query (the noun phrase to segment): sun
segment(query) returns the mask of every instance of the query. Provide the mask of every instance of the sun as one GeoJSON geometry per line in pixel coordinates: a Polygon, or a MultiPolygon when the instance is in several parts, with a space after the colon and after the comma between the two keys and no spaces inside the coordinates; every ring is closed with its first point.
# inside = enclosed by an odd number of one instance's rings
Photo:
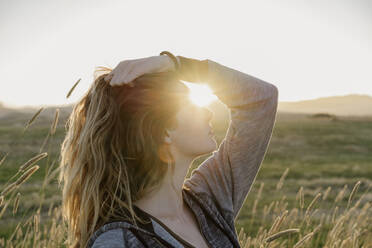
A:
{"type": "Polygon", "coordinates": [[[190,92],[189,96],[191,101],[195,104],[199,106],[206,106],[210,104],[212,102],[218,99],[212,92],[212,90],[207,86],[209,85],[198,83],[199,84],[183,82],[189,87],[190,91],[190,92]]]}

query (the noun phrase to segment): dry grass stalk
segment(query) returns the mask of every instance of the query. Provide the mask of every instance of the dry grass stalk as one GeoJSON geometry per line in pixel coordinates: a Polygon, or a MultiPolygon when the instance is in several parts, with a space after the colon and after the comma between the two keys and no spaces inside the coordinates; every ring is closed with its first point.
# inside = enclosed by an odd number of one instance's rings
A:
{"type": "Polygon", "coordinates": [[[304,207],[304,199],[303,186],[301,186],[296,196],[296,200],[299,201],[300,209],[303,209],[304,207]]]}
{"type": "Polygon", "coordinates": [[[243,247],[246,248],[252,247],[251,246],[252,241],[251,237],[248,237],[243,247]]]}
{"type": "Polygon", "coordinates": [[[16,237],[17,240],[22,239],[20,238],[24,235],[23,234],[22,228],[19,228],[17,232],[16,237]]]}
{"type": "Polygon", "coordinates": [[[30,225],[31,222],[33,217],[32,215],[24,222],[23,227],[25,227],[26,225],[30,225]]]}
{"type": "Polygon", "coordinates": [[[54,203],[52,202],[49,207],[48,214],[48,216],[51,216],[52,208],[53,210],[54,203]]]}
{"type": "MultiPolygon", "coordinates": [[[[273,206],[274,202],[271,202],[269,206],[269,208],[268,206],[265,210],[267,211],[264,211],[263,220],[262,218],[263,222],[265,220],[267,215],[270,213],[271,209],[273,206]]],[[[265,206],[266,208],[266,205],[265,206]]]]}
{"type": "Polygon", "coordinates": [[[287,210],[285,210],[282,214],[279,220],[276,224],[273,230],[273,232],[277,231],[280,227],[280,225],[281,225],[283,221],[286,217],[287,216],[289,211],[287,210]]]}
{"type": "Polygon", "coordinates": [[[329,234],[329,236],[333,239],[337,238],[337,236],[342,230],[342,224],[343,224],[347,217],[347,215],[342,215],[337,221],[335,225],[333,227],[329,234]]]}
{"type": "Polygon", "coordinates": [[[12,183],[10,184],[2,191],[0,195],[3,196],[4,196],[11,192],[17,187],[16,183],[12,183]]]}
{"type": "Polygon", "coordinates": [[[314,198],[307,208],[305,214],[306,217],[308,215],[312,207],[315,203],[320,197],[320,196],[323,194],[319,192],[314,198]]]}
{"type": "Polygon", "coordinates": [[[51,175],[45,175],[47,176],[45,182],[43,186],[44,188],[44,185],[48,185],[50,181],[56,177],[58,172],[60,171],[61,167],[56,168],[52,173],[49,174],[51,175]]]}
{"type": "Polygon", "coordinates": [[[280,219],[280,216],[277,216],[274,221],[271,227],[268,232],[268,235],[271,235],[276,225],[280,219]]]}
{"type": "Polygon", "coordinates": [[[303,245],[312,237],[314,233],[312,232],[311,232],[306,235],[293,246],[293,248],[297,248],[303,245]]]}
{"type": "Polygon", "coordinates": [[[60,112],[59,108],[57,108],[55,113],[55,117],[53,122],[51,126],[51,129],[50,134],[53,135],[55,133],[58,122],[59,116],[59,110],[60,112]]]}
{"type": "Polygon", "coordinates": [[[14,206],[13,209],[13,215],[15,215],[17,211],[19,204],[20,197],[20,193],[18,192],[16,197],[15,200],[14,206]]]}
{"type": "Polygon", "coordinates": [[[282,231],[281,231],[274,234],[270,236],[266,239],[266,242],[270,242],[280,237],[285,236],[292,233],[298,233],[299,231],[299,229],[287,229],[282,231]]]}
{"type": "Polygon", "coordinates": [[[279,181],[276,186],[276,190],[278,190],[282,188],[284,180],[288,173],[289,169],[288,166],[283,173],[279,181]]]}
{"type": "Polygon", "coordinates": [[[16,183],[17,186],[21,185],[23,183],[27,180],[28,180],[28,178],[40,168],[38,165],[35,165],[33,166],[25,172],[23,173],[21,177],[17,179],[15,183],[16,183]]]}
{"type": "Polygon", "coordinates": [[[261,197],[264,185],[264,182],[261,182],[260,187],[258,191],[257,197],[255,198],[260,199],[261,197]]]}
{"type": "Polygon", "coordinates": [[[254,203],[252,209],[252,216],[255,216],[256,212],[256,208],[258,203],[258,199],[256,198],[254,201],[254,203]]]}
{"type": "Polygon", "coordinates": [[[335,203],[336,203],[341,200],[342,200],[343,197],[346,190],[348,186],[345,184],[343,188],[338,194],[335,199],[335,203]]]}
{"type": "Polygon", "coordinates": [[[16,227],[15,229],[8,240],[6,241],[9,243],[10,243],[16,234],[19,229],[21,222],[19,222],[16,227]]]}
{"type": "Polygon", "coordinates": [[[4,155],[2,159],[0,161],[0,167],[2,165],[9,153],[8,151],[8,153],[4,155]]]}
{"type": "Polygon", "coordinates": [[[355,185],[350,195],[348,200],[347,209],[348,209],[351,203],[353,198],[357,191],[361,183],[361,181],[358,181],[355,185]]]}
{"type": "Polygon", "coordinates": [[[24,133],[26,130],[34,121],[44,108],[45,107],[41,107],[32,117],[28,122],[25,127],[23,131],[24,133]]]}
{"type": "Polygon", "coordinates": [[[336,215],[338,211],[338,208],[340,207],[336,206],[333,212],[331,222],[334,223],[336,215]]]}
{"type": "Polygon", "coordinates": [[[0,206],[1,206],[4,200],[4,196],[2,195],[0,195],[0,206]]]}
{"type": "Polygon", "coordinates": [[[7,201],[4,206],[0,212],[0,220],[1,218],[8,206],[10,201],[7,201]]]}
{"type": "Polygon", "coordinates": [[[330,191],[331,191],[331,187],[329,186],[325,191],[323,195],[322,200],[326,200],[330,191]]]}
{"type": "Polygon", "coordinates": [[[319,224],[318,225],[315,229],[314,227],[314,230],[311,232],[314,234],[319,231],[322,225],[321,223],[319,224]]]}
{"type": "Polygon", "coordinates": [[[37,214],[35,214],[33,219],[34,221],[34,228],[36,229],[34,229],[36,233],[39,231],[39,220],[40,222],[39,215],[37,214]]]}
{"type": "Polygon", "coordinates": [[[299,211],[299,209],[297,208],[293,208],[290,212],[287,218],[286,216],[287,221],[288,220],[287,226],[293,226],[294,224],[294,222],[296,222],[298,217],[299,211]]]}
{"type": "Polygon", "coordinates": [[[350,243],[352,239],[350,238],[352,237],[348,237],[348,238],[343,240],[341,244],[340,248],[344,248],[349,247],[352,245],[350,243]]]}
{"type": "Polygon", "coordinates": [[[356,223],[361,223],[363,218],[364,218],[367,213],[367,211],[371,205],[369,202],[366,202],[362,208],[360,212],[360,213],[357,218],[356,223]]]}
{"type": "Polygon", "coordinates": [[[46,157],[47,155],[48,157],[48,153],[44,152],[44,153],[39,154],[29,160],[19,168],[19,171],[24,171],[37,162],[42,159],[46,157]]]}
{"type": "Polygon", "coordinates": [[[69,91],[67,95],[66,94],[66,98],[69,98],[72,92],[73,92],[75,88],[81,80],[81,78],[79,79],[78,80],[72,87],[69,91]]]}
{"type": "Polygon", "coordinates": [[[238,240],[241,240],[244,234],[244,232],[243,228],[241,228],[239,233],[238,236],[238,240]]]}
{"type": "Polygon", "coordinates": [[[44,148],[48,141],[50,137],[50,133],[49,131],[46,137],[43,142],[42,146],[41,146],[39,151],[41,154],[41,152],[44,148]]]}

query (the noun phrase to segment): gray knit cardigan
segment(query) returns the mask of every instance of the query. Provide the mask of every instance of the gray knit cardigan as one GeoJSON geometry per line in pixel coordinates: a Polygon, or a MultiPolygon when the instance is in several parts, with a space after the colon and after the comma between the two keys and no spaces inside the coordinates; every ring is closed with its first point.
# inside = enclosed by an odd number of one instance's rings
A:
{"type": "MultiPolygon", "coordinates": [[[[225,137],[217,150],[193,171],[190,178],[185,180],[182,191],[184,200],[195,215],[199,225],[201,233],[209,246],[217,248],[240,247],[235,226],[235,220],[249,192],[258,172],[267,150],[275,121],[278,102],[278,90],[276,86],[257,78],[225,66],[211,60],[200,60],[177,56],[181,60],[180,74],[181,80],[189,81],[198,80],[207,83],[219,100],[227,106],[230,116],[229,126],[225,137]]],[[[147,220],[151,220],[152,224],[136,226],[126,221],[117,221],[108,223],[101,227],[91,236],[88,244],[89,248],[173,247],[193,247],[190,243],[180,237],[153,216],[136,207],[134,211],[147,220]]]]}

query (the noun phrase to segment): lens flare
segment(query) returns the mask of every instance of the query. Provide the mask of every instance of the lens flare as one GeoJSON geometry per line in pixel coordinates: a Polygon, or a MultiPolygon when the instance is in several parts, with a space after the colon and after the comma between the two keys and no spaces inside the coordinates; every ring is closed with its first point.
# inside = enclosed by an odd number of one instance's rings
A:
{"type": "Polygon", "coordinates": [[[190,88],[190,93],[189,97],[192,102],[193,103],[199,106],[206,106],[217,99],[217,97],[213,94],[211,89],[205,84],[197,83],[199,84],[183,82],[190,88]]]}

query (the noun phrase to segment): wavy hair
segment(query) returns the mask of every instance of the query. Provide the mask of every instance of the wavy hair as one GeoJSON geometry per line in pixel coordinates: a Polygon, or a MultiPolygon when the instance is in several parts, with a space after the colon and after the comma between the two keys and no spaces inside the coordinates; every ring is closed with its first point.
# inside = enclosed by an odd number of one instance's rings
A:
{"type": "Polygon", "coordinates": [[[103,78],[113,69],[105,67],[100,67],[94,71],[94,81],[84,96],[75,104],[66,124],[66,135],[61,147],[61,157],[59,182],[63,183],[62,204],[62,209],[68,228],[68,237],[66,242],[72,247],[86,247],[89,237],[101,226],[110,220],[121,220],[130,221],[137,225],[136,219],[143,224],[145,221],[135,214],[132,203],[161,185],[163,179],[169,167],[174,174],[174,162],[168,147],[163,141],[165,134],[165,128],[169,130],[177,127],[175,116],[189,92],[189,88],[178,79],[176,72],[163,72],[146,74],[135,79],[133,88],[127,85],[111,87],[103,78]]]}

